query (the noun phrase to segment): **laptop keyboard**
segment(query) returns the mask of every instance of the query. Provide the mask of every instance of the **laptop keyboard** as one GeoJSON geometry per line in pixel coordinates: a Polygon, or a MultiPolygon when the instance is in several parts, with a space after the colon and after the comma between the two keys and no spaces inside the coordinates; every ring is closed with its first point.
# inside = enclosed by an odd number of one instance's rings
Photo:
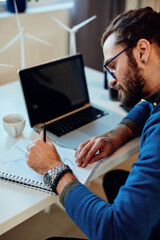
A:
{"type": "Polygon", "coordinates": [[[109,113],[107,113],[98,109],[94,107],[91,106],[87,108],[73,114],[65,117],[56,121],[46,125],[46,129],[54,134],[59,137],[60,137],[80,127],[84,126],[84,125],[93,121],[109,113]]]}

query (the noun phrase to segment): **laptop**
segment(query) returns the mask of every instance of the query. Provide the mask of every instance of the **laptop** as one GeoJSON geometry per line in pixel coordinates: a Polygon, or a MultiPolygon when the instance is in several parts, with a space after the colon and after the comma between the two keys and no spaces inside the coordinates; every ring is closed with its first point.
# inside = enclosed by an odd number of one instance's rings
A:
{"type": "Polygon", "coordinates": [[[75,54],[77,55],[70,56],[25,69],[19,71],[18,73],[22,88],[31,127],[38,132],[43,131],[43,125],[46,124],[47,136],[51,138],[51,140],[62,146],[73,149],[76,149],[80,143],[88,139],[93,136],[99,136],[112,129],[122,120],[122,116],[113,112],[94,105],[90,103],[85,74],[82,54],[75,54]]]}

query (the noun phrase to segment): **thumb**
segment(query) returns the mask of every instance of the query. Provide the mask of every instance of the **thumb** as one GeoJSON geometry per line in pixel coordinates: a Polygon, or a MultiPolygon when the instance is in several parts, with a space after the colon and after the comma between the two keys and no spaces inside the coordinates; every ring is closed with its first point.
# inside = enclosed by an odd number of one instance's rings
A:
{"type": "MultiPolygon", "coordinates": [[[[54,146],[50,139],[46,136],[46,143],[52,147],[54,147],[54,146]]],[[[40,134],[41,140],[43,140],[43,137],[44,135],[42,130],[40,134]]]]}

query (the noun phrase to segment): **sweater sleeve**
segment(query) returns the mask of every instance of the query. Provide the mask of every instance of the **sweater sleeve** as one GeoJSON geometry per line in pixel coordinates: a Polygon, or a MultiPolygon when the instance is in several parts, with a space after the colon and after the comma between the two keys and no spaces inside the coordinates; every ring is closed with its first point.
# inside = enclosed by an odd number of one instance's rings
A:
{"type": "Polygon", "coordinates": [[[90,239],[96,239],[100,240],[104,239],[111,240],[122,240],[126,239],[133,240],[139,240],[148,239],[151,233],[153,227],[157,225],[160,220],[160,158],[159,154],[160,132],[160,113],[153,116],[151,116],[145,125],[141,140],[141,149],[138,161],[133,166],[133,168],[124,186],[122,186],[113,204],[109,204],[94,194],[84,186],[82,184],[76,185],[68,195],[65,202],[65,207],[68,214],[86,235],[90,239]]]}
{"type": "Polygon", "coordinates": [[[144,125],[146,121],[150,115],[152,108],[152,104],[146,101],[143,101],[134,107],[120,123],[120,124],[124,124],[131,128],[134,133],[134,136],[141,135],[142,130],[144,125]]]}

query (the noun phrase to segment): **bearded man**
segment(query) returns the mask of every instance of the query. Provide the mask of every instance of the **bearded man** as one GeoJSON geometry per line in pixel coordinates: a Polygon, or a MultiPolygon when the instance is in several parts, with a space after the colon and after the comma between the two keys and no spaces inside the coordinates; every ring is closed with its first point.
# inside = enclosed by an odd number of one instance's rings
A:
{"type": "MultiPolygon", "coordinates": [[[[76,159],[78,167],[84,167],[88,164],[99,160],[110,155],[123,144],[128,141],[136,135],[141,133],[141,143],[138,161],[134,163],[131,172],[124,175],[121,171],[115,174],[112,180],[117,180],[118,184],[115,191],[111,188],[112,193],[109,204],[88,190],[84,185],[80,184],[72,173],[62,169],[57,180],[51,184],[52,190],[60,196],[60,200],[69,215],[86,235],[90,239],[99,240],[103,239],[112,240],[135,240],[160,239],[160,156],[159,152],[160,142],[160,14],[148,7],[140,9],[128,11],[116,17],[107,28],[104,33],[102,39],[102,43],[105,63],[104,67],[110,75],[110,85],[118,90],[120,99],[123,105],[130,107],[136,105],[128,114],[118,126],[105,137],[94,137],[80,144],[76,151],[76,159]],[[145,99],[141,103],[137,104],[141,99],[145,99]],[[121,183],[123,186],[119,189],[121,183]]],[[[57,152],[55,147],[47,137],[47,143],[37,140],[34,144],[27,147],[28,151],[28,165],[40,174],[44,174],[58,166],[63,165],[57,152]]],[[[104,179],[104,187],[108,195],[110,177],[107,174],[104,179]]]]}

